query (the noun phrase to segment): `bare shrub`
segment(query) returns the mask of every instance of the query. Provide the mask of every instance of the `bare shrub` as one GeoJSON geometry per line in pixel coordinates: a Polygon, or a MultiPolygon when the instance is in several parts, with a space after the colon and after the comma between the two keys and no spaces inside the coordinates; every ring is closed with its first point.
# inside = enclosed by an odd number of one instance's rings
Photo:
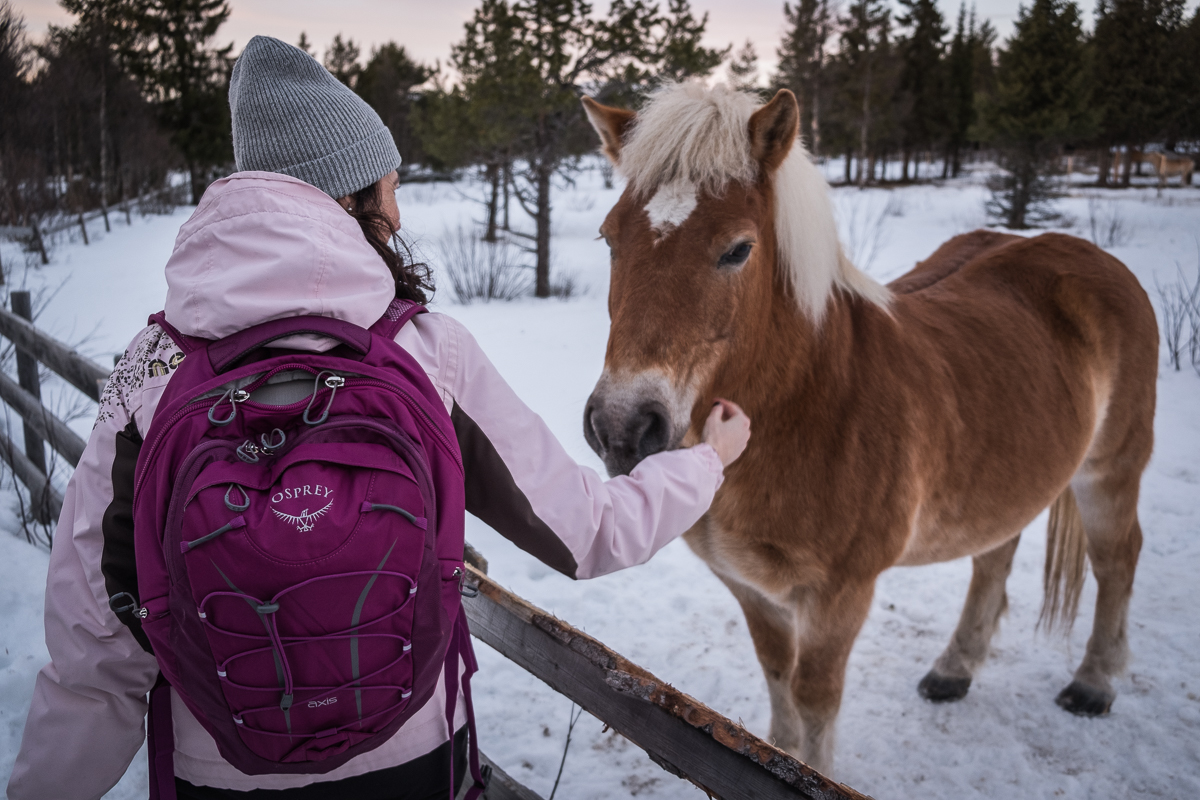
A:
{"type": "Polygon", "coordinates": [[[1185,358],[1200,375],[1200,264],[1194,281],[1185,276],[1181,266],[1177,265],[1177,279],[1163,287],[1156,278],[1155,282],[1160,301],[1161,317],[1161,331],[1167,351],[1168,362],[1176,371],[1180,371],[1185,358]]]}
{"type": "Polygon", "coordinates": [[[857,191],[849,192],[843,191],[834,194],[835,210],[842,242],[848,258],[861,269],[867,272],[887,243],[890,224],[888,217],[902,217],[905,211],[902,199],[894,193],[868,192],[857,191]]]}
{"type": "Polygon", "coordinates": [[[561,300],[565,300],[588,293],[586,287],[578,282],[576,274],[558,272],[551,281],[550,296],[561,300]]]}
{"type": "Polygon", "coordinates": [[[1091,195],[1088,199],[1088,215],[1091,241],[1099,247],[1106,248],[1121,246],[1129,242],[1133,234],[1132,227],[1126,222],[1121,214],[1118,202],[1114,200],[1103,201],[1091,195]]]}
{"type": "Polygon", "coordinates": [[[485,243],[470,231],[460,226],[454,230],[447,229],[438,242],[444,273],[449,280],[456,302],[465,305],[475,301],[510,300],[530,294],[532,283],[532,271],[520,261],[521,250],[507,242],[485,243]]]}

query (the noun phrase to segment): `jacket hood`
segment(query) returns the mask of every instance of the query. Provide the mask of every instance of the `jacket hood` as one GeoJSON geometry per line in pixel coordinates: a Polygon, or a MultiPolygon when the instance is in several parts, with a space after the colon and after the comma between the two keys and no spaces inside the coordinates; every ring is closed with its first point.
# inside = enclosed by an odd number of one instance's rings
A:
{"type": "MultiPolygon", "coordinates": [[[[338,318],[366,328],[380,318],[395,295],[395,282],[385,263],[367,241],[357,221],[321,190],[290,176],[266,172],[239,172],[211,184],[190,219],[182,226],[165,269],[168,288],[165,306],[166,318],[184,334],[214,340],[263,322],[298,315],[317,315],[338,318]]],[[[314,343],[306,349],[326,349],[314,343]]]]}

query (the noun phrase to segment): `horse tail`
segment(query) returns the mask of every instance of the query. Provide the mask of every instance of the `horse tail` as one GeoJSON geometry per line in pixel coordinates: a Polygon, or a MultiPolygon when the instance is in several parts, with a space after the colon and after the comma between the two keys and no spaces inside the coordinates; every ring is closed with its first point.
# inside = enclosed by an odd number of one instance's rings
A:
{"type": "Polygon", "coordinates": [[[1047,534],[1047,551],[1044,569],[1044,599],[1038,623],[1039,628],[1043,625],[1050,631],[1057,629],[1069,634],[1075,618],[1084,582],[1087,556],[1085,533],[1081,516],[1072,488],[1068,485],[1051,506],[1047,534]]]}

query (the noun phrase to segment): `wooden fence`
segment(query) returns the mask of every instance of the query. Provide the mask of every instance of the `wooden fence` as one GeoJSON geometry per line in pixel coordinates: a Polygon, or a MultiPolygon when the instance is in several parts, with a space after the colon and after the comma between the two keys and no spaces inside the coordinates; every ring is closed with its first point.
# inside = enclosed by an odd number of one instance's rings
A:
{"type": "MultiPolygon", "coordinates": [[[[468,574],[464,586],[464,605],[472,635],[533,674],[647,752],[652,760],[667,771],[696,785],[712,798],[770,800],[866,800],[862,794],[829,779],[606,647],[600,642],[511,593],[487,576],[487,561],[467,545],[468,574]]],[[[73,466],[78,464],[85,442],[42,405],[36,380],[38,360],[93,400],[98,400],[108,371],[34,327],[29,320],[29,293],[13,292],[14,313],[0,308],[0,335],[11,340],[17,349],[19,381],[15,382],[0,373],[0,398],[25,421],[25,452],[18,451],[9,438],[0,432],[0,456],[30,491],[39,520],[53,522],[61,511],[62,499],[46,478],[43,440],[73,466]]],[[[486,796],[492,800],[541,800],[535,793],[515,781],[485,756],[493,776],[486,796]]]]}

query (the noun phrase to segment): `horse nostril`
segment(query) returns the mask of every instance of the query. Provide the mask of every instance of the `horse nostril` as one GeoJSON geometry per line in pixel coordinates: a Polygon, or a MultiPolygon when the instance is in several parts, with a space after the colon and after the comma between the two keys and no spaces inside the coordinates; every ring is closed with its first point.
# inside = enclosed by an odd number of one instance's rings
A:
{"type": "Polygon", "coordinates": [[[607,433],[600,414],[598,412],[598,404],[593,397],[589,399],[585,407],[584,418],[584,431],[585,439],[591,448],[602,457],[609,450],[607,433]]]}
{"type": "Polygon", "coordinates": [[[658,403],[642,408],[639,421],[641,430],[635,438],[637,444],[636,451],[638,460],[667,449],[670,439],[670,424],[666,409],[658,403]]]}

